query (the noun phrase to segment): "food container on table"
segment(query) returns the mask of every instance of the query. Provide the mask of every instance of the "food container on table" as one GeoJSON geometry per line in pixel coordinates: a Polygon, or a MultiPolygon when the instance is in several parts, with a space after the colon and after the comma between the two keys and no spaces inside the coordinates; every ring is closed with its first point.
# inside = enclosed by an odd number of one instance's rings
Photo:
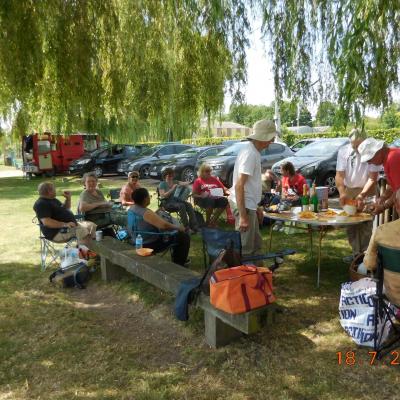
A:
{"type": "Polygon", "coordinates": [[[357,212],[357,207],[353,205],[349,205],[347,204],[343,206],[343,210],[349,215],[351,216],[356,214],[357,212]]]}

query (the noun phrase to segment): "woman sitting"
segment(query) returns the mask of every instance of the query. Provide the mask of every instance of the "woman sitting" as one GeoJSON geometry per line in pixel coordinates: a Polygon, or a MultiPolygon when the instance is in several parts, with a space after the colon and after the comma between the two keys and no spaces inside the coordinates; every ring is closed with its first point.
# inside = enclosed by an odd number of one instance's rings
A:
{"type": "Polygon", "coordinates": [[[225,187],[216,177],[211,176],[211,167],[207,164],[203,163],[198,170],[198,177],[193,184],[193,195],[195,202],[198,206],[206,210],[206,225],[211,226],[215,226],[219,216],[226,208],[228,204],[228,199],[223,195],[229,195],[229,191],[225,187]]]}
{"type": "Polygon", "coordinates": [[[166,168],[163,174],[164,181],[159,184],[159,192],[161,200],[161,204],[168,212],[176,211],[178,212],[182,223],[186,229],[191,229],[192,232],[198,232],[198,226],[193,207],[189,202],[180,197],[183,194],[190,192],[189,183],[185,182],[174,181],[174,170],[171,168],[166,168]]]}
{"type": "Polygon", "coordinates": [[[282,193],[282,197],[289,201],[294,205],[300,205],[300,198],[303,193],[303,186],[307,184],[306,180],[300,173],[296,173],[294,166],[291,162],[286,162],[281,165],[281,171],[282,177],[281,181],[282,193]]]}
{"type": "Polygon", "coordinates": [[[148,208],[150,201],[150,195],[146,188],[139,188],[133,194],[132,199],[134,203],[128,211],[128,230],[135,241],[136,233],[134,232],[139,232],[143,239],[143,246],[151,248],[157,253],[172,245],[172,261],[177,264],[184,266],[188,263],[188,255],[190,247],[190,236],[185,232],[185,228],[181,225],[177,226],[165,220],[148,208]],[[178,231],[169,235],[159,233],[163,231],[178,231]]]}
{"type": "Polygon", "coordinates": [[[137,171],[133,171],[128,174],[128,183],[121,188],[120,195],[120,201],[123,207],[128,207],[134,204],[132,199],[132,195],[135,190],[141,187],[139,181],[140,173],[137,171]]]}
{"type": "Polygon", "coordinates": [[[83,179],[85,190],[80,194],[78,212],[84,213],[85,219],[95,223],[99,229],[103,230],[104,235],[115,236],[113,229],[109,225],[113,223],[111,214],[113,203],[106,200],[101,191],[97,189],[97,176],[93,173],[90,172],[85,174],[83,179]]]}

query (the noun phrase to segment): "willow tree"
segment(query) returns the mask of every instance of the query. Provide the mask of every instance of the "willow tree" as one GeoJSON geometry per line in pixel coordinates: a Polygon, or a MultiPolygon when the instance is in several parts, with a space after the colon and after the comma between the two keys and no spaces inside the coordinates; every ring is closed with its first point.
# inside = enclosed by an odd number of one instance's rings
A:
{"type": "Polygon", "coordinates": [[[331,100],[339,103],[342,120],[346,121],[351,117],[360,123],[367,107],[386,107],[390,102],[393,91],[399,86],[400,26],[400,2],[395,0],[260,0],[256,2],[261,9],[263,21],[263,32],[270,46],[273,63],[275,85],[280,95],[306,100],[311,96],[325,100],[331,100]]]}
{"type": "Polygon", "coordinates": [[[175,132],[175,137],[189,133],[203,112],[210,116],[219,111],[223,103],[225,89],[228,83],[234,97],[239,98],[238,92],[245,79],[245,52],[248,23],[244,0],[3,0],[0,4],[0,109],[4,116],[23,110],[27,116],[31,129],[48,129],[60,131],[79,129],[102,129],[118,135],[120,139],[155,138],[164,139],[167,130],[175,132]]]}

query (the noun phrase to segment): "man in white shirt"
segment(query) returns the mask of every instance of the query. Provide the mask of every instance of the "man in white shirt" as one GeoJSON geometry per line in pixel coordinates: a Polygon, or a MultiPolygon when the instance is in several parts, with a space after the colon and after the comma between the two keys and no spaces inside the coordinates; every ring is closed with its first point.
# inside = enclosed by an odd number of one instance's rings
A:
{"type": "MultiPolygon", "coordinates": [[[[337,188],[339,192],[339,200],[341,207],[349,200],[355,200],[362,202],[365,200],[366,196],[375,194],[377,179],[381,166],[371,165],[365,162],[361,162],[361,157],[358,151],[358,147],[366,138],[366,133],[357,129],[353,129],[350,133],[349,137],[351,142],[347,145],[342,147],[338,153],[335,179],[337,188]]],[[[347,234],[349,242],[352,248],[352,256],[345,257],[345,261],[352,261],[354,256],[366,250],[372,233],[372,222],[368,222],[362,224],[351,226],[347,228],[347,234]]]]}
{"type": "Polygon", "coordinates": [[[259,253],[262,243],[262,239],[259,230],[259,224],[257,216],[258,203],[261,201],[262,191],[261,166],[261,151],[267,148],[274,140],[277,133],[274,121],[262,120],[255,123],[253,129],[253,133],[247,137],[249,141],[240,152],[235,162],[233,177],[233,183],[229,199],[235,218],[235,228],[241,232],[242,251],[243,255],[253,255],[259,253]]]}

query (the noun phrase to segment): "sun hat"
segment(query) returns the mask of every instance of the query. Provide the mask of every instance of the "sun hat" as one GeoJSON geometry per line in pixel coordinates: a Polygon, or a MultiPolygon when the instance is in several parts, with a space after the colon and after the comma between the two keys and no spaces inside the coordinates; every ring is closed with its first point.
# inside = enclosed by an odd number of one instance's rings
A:
{"type": "Polygon", "coordinates": [[[275,124],[273,121],[264,119],[256,122],[253,127],[253,133],[246,138],[250,139],[257,140],[265,142],[270,141],[272,141],[278,133],[276,130],[275,124]]]}
{"type": "Polygon", "coordinates": [[[373,138],[366,138],[358,147],[358,151],[361,157],[361,162],[367,162],[372,159],[379,150],[381,150],[385,143],[384,140],[380,140],[373,138]]]}
{"type": "Polygon", "coordinates": [[[362,139],[366,139],[367,137],[365,130],[361,130],[357,128],[355,128],[351,130],[349,134],[349,139],[352,141],[362,139]]]}

